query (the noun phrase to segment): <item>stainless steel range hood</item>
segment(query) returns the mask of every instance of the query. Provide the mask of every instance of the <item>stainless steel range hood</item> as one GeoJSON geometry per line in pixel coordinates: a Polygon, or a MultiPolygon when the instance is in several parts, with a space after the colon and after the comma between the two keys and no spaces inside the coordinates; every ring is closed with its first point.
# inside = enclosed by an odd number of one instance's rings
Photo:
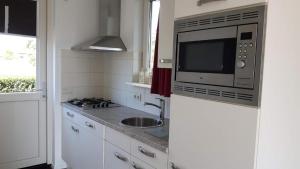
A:
{"type": "Polygon", "coordinates": [[[82,43],[73,47],[72,46],[72,50],[87,51],[111,51],[118,52],[125,51],[127,50],[120,36],[120,18],[121,4],[121,0],[100,0],[100,29],[101,35],[97,37],[96,36],[93,40],[82,43]]]}

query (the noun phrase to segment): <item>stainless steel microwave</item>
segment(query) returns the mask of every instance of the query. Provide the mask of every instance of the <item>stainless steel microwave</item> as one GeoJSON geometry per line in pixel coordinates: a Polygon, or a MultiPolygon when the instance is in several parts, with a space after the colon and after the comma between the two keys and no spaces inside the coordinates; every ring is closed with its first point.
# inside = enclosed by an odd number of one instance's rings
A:
{"type": "Polygon", "coordinates": [[[265,18],[265,14],[266,6],[256,6],[242,9],[223,12],[202,16],[181,19],[175,21],[173,76],[173,93],[178,94],[210,99],[257,106],[259,105],[259,95],[261,78],[261,74],[263,58],[263,53],[265,18]]]}

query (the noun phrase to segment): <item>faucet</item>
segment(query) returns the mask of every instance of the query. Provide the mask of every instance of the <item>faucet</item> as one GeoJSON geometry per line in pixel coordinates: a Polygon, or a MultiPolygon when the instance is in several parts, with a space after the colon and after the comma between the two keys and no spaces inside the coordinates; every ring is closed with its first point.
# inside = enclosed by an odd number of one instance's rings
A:
{"type": "Polygon", "coordinates": [[[165,100],[160,98],[155,98],[158,99],[160,101],[160,105],[152,104],[154,103],[145,102],[144,104],[145,106],[149,105],[147,106],[152,106],[157,108],[160,109],[160,122],[164,123],[165,119],[165,100]]]}

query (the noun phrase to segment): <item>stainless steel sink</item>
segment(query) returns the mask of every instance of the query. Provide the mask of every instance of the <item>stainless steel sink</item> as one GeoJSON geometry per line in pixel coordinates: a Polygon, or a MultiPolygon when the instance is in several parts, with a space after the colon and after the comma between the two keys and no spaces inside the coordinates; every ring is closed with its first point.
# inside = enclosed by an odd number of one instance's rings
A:
{"type": "Polygon", "coordinates": [[[132,117],[134,118],[128,118],[121,121],[121,124],[127,126],[142,128],[143,128],[160,127],[161,125],[162,127],[163,123],[162,121],[150,118],[136,117],[132,117]]]}

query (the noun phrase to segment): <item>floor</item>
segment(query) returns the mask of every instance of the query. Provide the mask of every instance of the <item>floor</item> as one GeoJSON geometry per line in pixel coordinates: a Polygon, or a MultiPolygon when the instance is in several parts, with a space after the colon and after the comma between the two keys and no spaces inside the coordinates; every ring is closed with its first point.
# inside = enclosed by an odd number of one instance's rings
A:
{"type": "Polygon", "coordinates": [[[51,166],[51,165],[42,164],[42,165],[35,166],[31,167],[23,168],[21,169],[52,169],[51,166]]]}

